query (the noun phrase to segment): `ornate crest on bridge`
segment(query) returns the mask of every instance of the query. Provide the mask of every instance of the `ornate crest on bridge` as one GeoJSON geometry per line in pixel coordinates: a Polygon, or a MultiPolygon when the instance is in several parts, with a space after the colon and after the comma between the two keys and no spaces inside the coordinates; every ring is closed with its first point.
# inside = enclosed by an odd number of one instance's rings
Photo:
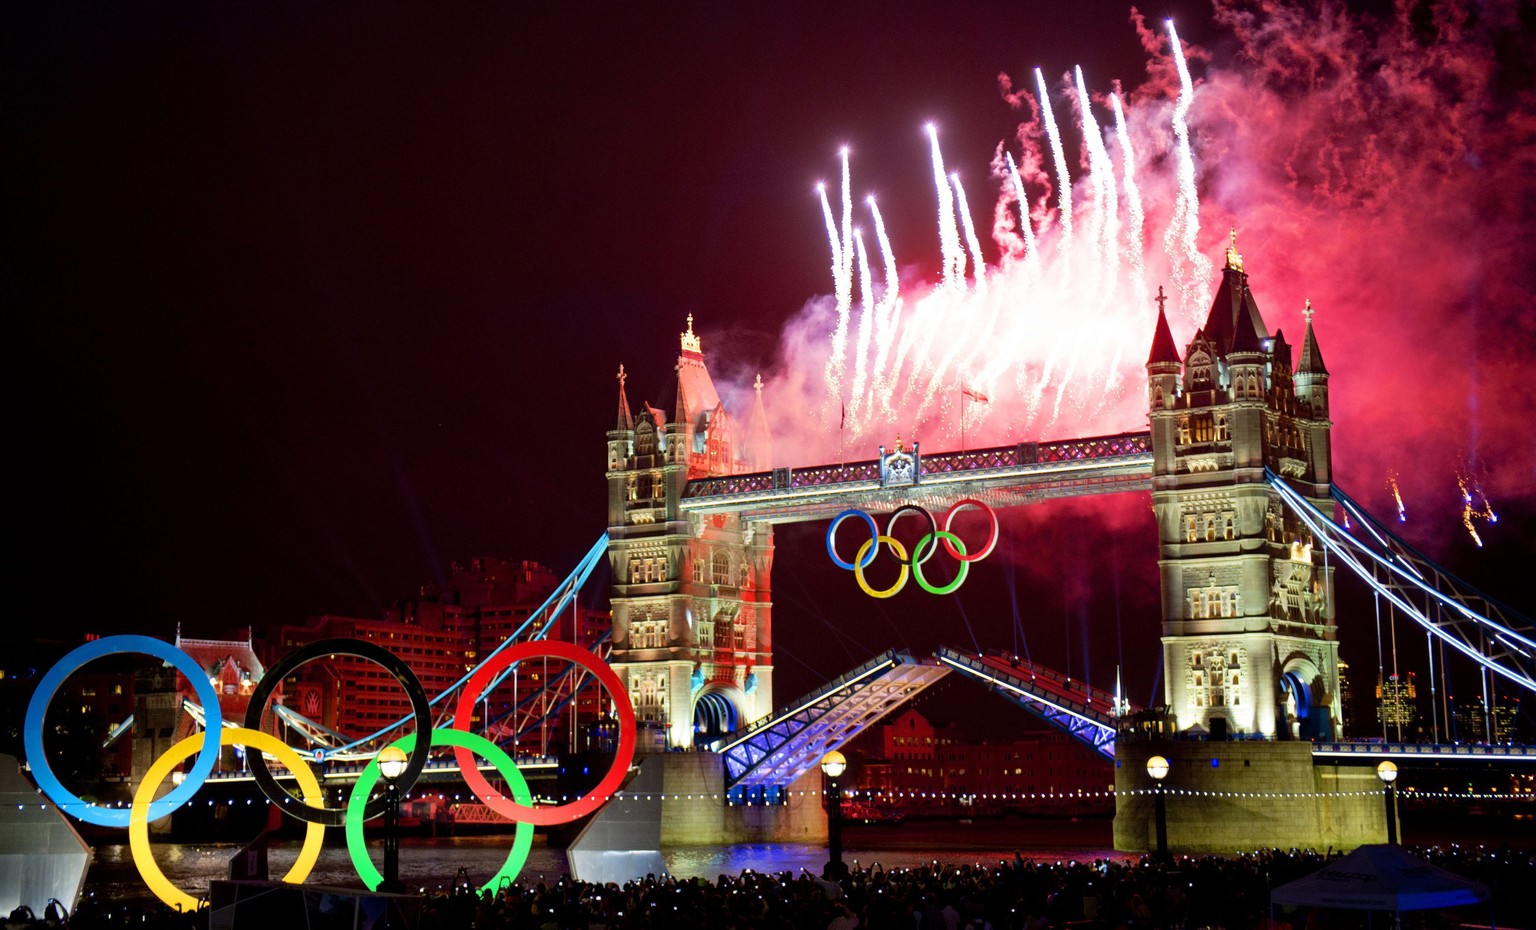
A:
{"type": "Polygon", "coordinates": [[[920,455],[919,444],[914,442],[910,453],[905,451],[898,435],[894,450],[888,453],[882,444],[879,451],[879,481],[881,487],[896,487],[916,485],[918,479],[920,455]]]}

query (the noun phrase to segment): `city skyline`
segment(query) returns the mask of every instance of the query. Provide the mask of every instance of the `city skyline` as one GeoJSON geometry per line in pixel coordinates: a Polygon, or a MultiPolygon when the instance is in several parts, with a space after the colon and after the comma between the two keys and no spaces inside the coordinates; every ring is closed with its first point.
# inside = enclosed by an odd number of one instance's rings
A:
{"type": "MultiPolygon", "coordinates": [[[[1023,118],[999,96],[997,72],[1064,74],[1079,62],[1096,93],[1144,82],[1149,56],[1120,4],[1036,18],[1002,6],[912,23],[840,13],[829,21],[739,13],[583,24],[504,13],[452,24],[381,15],[208,13],[178,22],[99,10],[83,19],[41,11],[13,37],[12,86],[33,89],[9,122],[26,168],[11,184],[28,240],[13,250],[12,295],[26,308],[23,415],[29,485],[43,492],[22,509],[33,610],[67,608],[57,630],[211,636],[328,613],[376,616],[412,585],[474,555],[539,560],[561,575],[602,529],[602,433],[611,417],[615,368],[627,365],[632,400],[668,406],[676,336],[693,312],[711,364],[735,385],[779,368],[781,329],[832,285],[813,183],[835,180],[837,147],[852,144],[859,178],[879,192],[900,252],[920,278],[935,251],[922,123],[937,122],[948,162],[969,184],[977,223],[990,227],[988,161],[1023,118]]],[[[1473,297],[1460,307],[1405,306],[1389,346],[1422,346],[1399,363],[1432,382],[1405,417],[1401,384],[1368,381],[1381,370],[1360,331],[1381,321],[1358,305],[1374,295],[1316,291],[1319,330],[1338,375],[1338,466],[1347,489],[1385,516],[1390,500],[1375,441],[1398,454],[1439,435],[1447,445],[1400,464],[1412,539],[1528,613],[1532,594],[1510,572],[1529,560],[1532,521],[1529,363],[1532,247],[1520,241],[1465,240],[1494,266],[1460,274],[1473,297]],[[1462,532],[1450,460],[1469,463],[1502,515],[1477,551],[1462,532]]],[[[1013,648],[1022,629],[1042,663],[1086,669],[1102,686],[1124,655],[1144,655],[1155,641],[1154,530],[1130,495],[1011,515],[1009,571],[978,572],[970,600],[908,602],[875,612],[817,560],[819,528],[781,533],[779,617],[785,695],[846,669],[864,641],[927,643],[935,616],[952,645],[1013,648]],[[1046,605],[1016,627],[1008,600],[1046,605]]],[[[1280,234],[1241,240],[1266,310],[1295,328],[1311,265],[1341,268],[1324,241],[1315,254],[1280,252],[1280,234]]],[[[1201,245],[1213,260],[1227,224],[1250,225],[1219,166],[1234,157],[1221,114],[1208,108],[1197,156],[1211,186],[1201,245]]],[[[1198,4],[1145,12],[1175,15],[1198,75],[1237,67],[1245,43],[1198,4]]],[[[1485,105],[1530,114],[1530,65],[1499,62],[1485,105]]],[[[1527,220],[1475,222],[1448,208],[1423,235],[1440,245],[1469,228],[1494,240],[1527,220]]],[[[1143,700],[1155,671],[1143,662],[1126,673],[1143,700]]],[[[1351,229],[1385,225],[1380,211],[1351,229]]],[[[1349,656],[1363,672],[1368,644],[1349,656]]]]}

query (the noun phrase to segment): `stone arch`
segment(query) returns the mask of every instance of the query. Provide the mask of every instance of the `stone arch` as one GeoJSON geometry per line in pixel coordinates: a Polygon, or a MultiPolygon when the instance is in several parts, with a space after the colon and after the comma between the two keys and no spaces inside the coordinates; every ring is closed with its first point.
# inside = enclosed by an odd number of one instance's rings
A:
{"type": "Polygon", "coordinates": [[[736,686],[714,683],[704,686],[695,696],[692,715],[693,735],[693,746],[705,749],[712,743],[744,725],[741,708],[745,706],[745,695],[736,686]]]}
{"type": "Polygon", "coordinates": [[[1306,740],[1333,738],[1330,708],[1331,700],[1326,679],[1314,661],[1306,655],[1296,654],[1286,659],[1281,668],[1276,686],[1279,732],[1282,738],[1306,740]]]}

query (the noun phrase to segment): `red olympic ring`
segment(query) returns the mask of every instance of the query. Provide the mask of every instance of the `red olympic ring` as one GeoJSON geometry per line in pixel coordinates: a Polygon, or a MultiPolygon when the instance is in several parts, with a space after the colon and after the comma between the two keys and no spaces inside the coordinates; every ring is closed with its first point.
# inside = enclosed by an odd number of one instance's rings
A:
{"type": "Polygon", "coordinates": [[[514,663],[525,659],[546,656],[578,664],[593,674],[607,689],[619,714],[619,746],[609,771],[589,793],[574,801],[552,807],[536,807],[519,803],[500,794],[480,771],[471,750],[455,746],[455,757],[467,786],[488,807],[507,818],[540,826],[549,826],[571,822],[599,808],[621,785],[633,760],[636,743],[636,721],[628,693],[612,668],[592,653],[573,644],[553,641],[536,641],[511,646],[495,654],[478,669],[464,686],[454,717],[454,729],[469,731],[475,707],[495,676],[514,663]]]}
{"type": "Polygon", "coordinates": [[[963,509],[969,507],[984,511],[991,519],[991,532],[987,543],[974,554],[969,555],[957,550],[949,538],[940,537],[944,547],[951,556],[962,562],[974,562],[982,560],[992,553],[999,539],[999,522],[995,512],[987,504],[975,499],[964,499],[955,503],[946,514],[943,523],[943,530],[946,534],[952,532],[952,523],[955,516],[963,509]]]}

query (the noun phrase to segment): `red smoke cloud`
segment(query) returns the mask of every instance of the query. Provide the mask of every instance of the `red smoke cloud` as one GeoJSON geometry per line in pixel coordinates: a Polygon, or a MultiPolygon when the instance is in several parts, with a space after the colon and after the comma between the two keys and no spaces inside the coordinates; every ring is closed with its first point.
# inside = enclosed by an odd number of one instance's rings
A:
{"type": "MultiPolygon", "coordinates": [[[[1218,263],[1232,225],[1268,324],[1299,343],[1304,300],[1313,299],[1319,341],[1333,376],[1336,466],[1342,486],[1380,505],[1388,468],[1398,468],[1409,507],[1457,507],[1455,471],[1471,467],[1495,502],[1532,489],[1536,272],[1531,217],[1536,216],[1536,100],[1531,71],[1536,45],[1515,4],[1401,3],[1383,19],[1349,11],[1342,4],[1217,1],[1214,20],[1225,33],[1209,50],[1184,47],[1197,84],[1188,118],[1201,202],[1200,252],[1218,263]]],[[[1164,239],[1176,193],[1171,115],[1179,84],[1166,33],[1132,11],[1132,23],[1150,54],[1146,79],[1123,100],[1146,217],[1143,272],[1124,265],[1107,272],[1085,243],[1095,204],[1082,158],[1072,160],[1076,240],[1064,246],[1038,101],[1001,75],[1004,100],[1027,111],[1016,136],[999,147],[985,294],[934,306],[935,287],[903,287],[899,319],[975,340],[975,359],[1030,341],[1007,373],[991,372],[990,404],[968,412],[968,445],[1145,428],[1141,386],[1155,308],[1139,301],[1190,266],[1164,239]],[[1014,194],[1001,155],[1005,146],[1020,167],[1039,239],[1036,278],[1025,269],[1014,194]],[[1099,329],[1084,318],[1075,296],[1094,289],[1106,296],[1099,329]],[[1060,388],[1063,401],[1029,393],[1042,375],[1085,379],[1060,388]],[[962,330],[976,308],[992,313],[996,329],[962,330]]],[[[867,456],[876,441],[917,433],[931,449],[958,446],[958,385],[988,373],[950,348],[904,370],[896,389],[939,368],[945,385],[921,411],[916,399],[881,422],[871,410],[866,435],[839,451],[837,413],[823,376],[836,309],[830,298],[812,302],[785,330],[777,376],[765,394],[776,427],[789,428],[808,410],[832,410],[833,422],[779,438],[782,464],[867,456]]],[[[1176,340],[1186,342],[1207,309],[1191,298],[1172,315],[1176,340]]],[[[1100,95],[1094,105],[1119,175],[1124,155],[1100,95]]],[[[862,219],[878,298],[882,274],[867,221],[862,219]]],[[[1058,88],[1051,93],[1057,120],[1066,120],[1073,107],[1058,88]]],[[[850,334],[862,313],[858,296],[849,309],[850,334]]],[[[1215,280],[1188,282],[1208,294],[1215,280]]],[[[1123,192],[1119,236],[1127,236],[1123,192]]]]}

